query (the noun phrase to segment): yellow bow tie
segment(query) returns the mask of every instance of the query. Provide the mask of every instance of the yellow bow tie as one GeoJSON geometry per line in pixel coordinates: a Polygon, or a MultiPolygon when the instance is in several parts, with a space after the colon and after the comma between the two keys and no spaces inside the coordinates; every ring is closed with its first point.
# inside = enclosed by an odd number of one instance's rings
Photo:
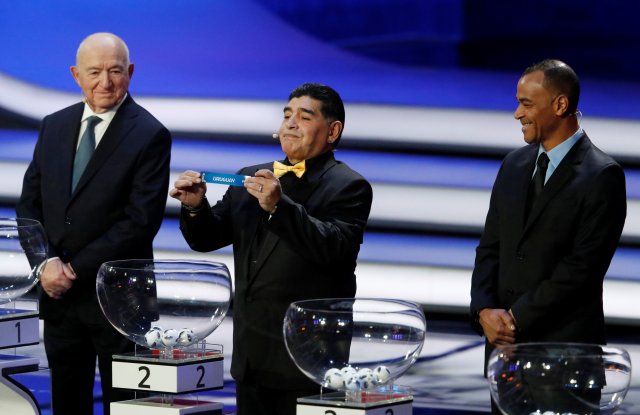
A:
{"type": "Polygon", "coordinates": [[[274,161],[273,166],[275,177],[279,178],[289,172],[293,172],[298,178],[302,177],[305,172],[305,160],[304,160],[292,166],[288,166],[281,163],[277,161],[274,161]]]}

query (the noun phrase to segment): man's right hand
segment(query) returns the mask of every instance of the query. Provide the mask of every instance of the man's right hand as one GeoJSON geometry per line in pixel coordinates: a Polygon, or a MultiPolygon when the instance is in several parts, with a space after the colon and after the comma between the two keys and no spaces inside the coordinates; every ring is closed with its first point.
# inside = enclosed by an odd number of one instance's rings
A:
{"type": "Polygon", "coordinates": [[[515,343],[516,331],[516,325],[514,320],[508,311],[503,309],[491,309],[487,308],[480,311],[479,316],[479,321],[482,327],[487,340],[493,345],[497,346],[511,344],[515,343]]]}
{"type": "Polygon", "coordinates": [[[54,299],[61,299],[64,294],[72,287],[73,281],[77,278],[71,267],[67,264],[63,263],[59,258],[53,258],[47,262],[40,277],[40,283],[42,288],[48,296],[54,299]]]}
{"type": "Polygon", "coordinates": [[[179,176],[175,182],[174,187],[170,190],[169,195],[178,200],[184,205],[194,208],[196,208],[201,205],[207,189],[206,187],[206,183],[202,181],[201,173],[189,170],[187,170],[179,176]]]}

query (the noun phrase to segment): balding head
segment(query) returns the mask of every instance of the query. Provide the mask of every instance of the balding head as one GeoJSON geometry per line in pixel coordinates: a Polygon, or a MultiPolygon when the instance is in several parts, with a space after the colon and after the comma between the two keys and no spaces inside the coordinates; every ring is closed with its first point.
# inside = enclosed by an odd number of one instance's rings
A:
{"type": "Polygon", "coordinates": [[[126,66],[130,64],[129,50],[125,42],[121,38],[114,34],[106,32],[98,32],[100,33],[95,33],[88,36],[80,43],[76,55],[76,66],[82,54],[86,50],[102,47],[114,48],[115,50],[119,50],[125,58],[126,66]]]}
{"type": "Polygon", "coordinates": [[[96,33],[89,36],[82,41],[76,55],[76,65],[71,68],[72,75],[83,91],[86,101],[95,113],[105,112],[114,107],[122,101],[128,89],[134,66],[130,63],[128,48],[122,39],[112,33],[96,33]]]}

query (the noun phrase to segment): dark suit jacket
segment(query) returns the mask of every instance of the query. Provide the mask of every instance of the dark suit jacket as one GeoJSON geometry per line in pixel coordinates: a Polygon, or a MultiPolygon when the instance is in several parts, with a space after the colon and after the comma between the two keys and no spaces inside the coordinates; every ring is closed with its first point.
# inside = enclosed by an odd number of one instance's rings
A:
{"type": "MultiPolygon", "coordinates": [[[[528,188],[532,175],[539,145],[531,145],[511,152],[504,160],[494,185],[484,231],[477,250],[471,290],[471,315],[484,308],[512,309],[518,327],[517,342],[542,341],[591,343],[605,344],[605,332],[602,298],[603,280],[620,238],[626,215],[626,201],[625,180],[622,168],[610,157],[594,146],[585,134],[570,150],[548,181],[525,222],[525,208],[528,188]]],[[[482,335],[482,330],[476,320],[473,327],[482,335]]]]}
{"type": "MultiPolygon", "coordinates": [[[[332,151],[318,157],[315,164],[294,186],[283,195],[271,220],[244,187],[230,187],[220,202],[191,219],[182,212],[181,227],[184,236],[193,250],[208,251],[234,244],[235,286],[233,311],[234,327],[233,354],[231,372],[236,380],[241,381],[249,376],[264,385],[279,388],[298,388],[311,382],[294,366],[285,348],[283,336],[283,318],[290,303],[299,300],[317,298],[354,297],[356,291],[355,270],[357,257],[370,210],[372,199],[371,186],[362,176],[334,158],[332,151]],[[259,233],[264,238],[251,274],[249,266],[252,241],[259,233]],[[261,225],[266,232],[258,231],[261,225]]],[[[253,176],[258,169],[272,169],[271,163],[243,168],[238,174],[253,176]]],[[[298,180],[289,174],[281,179],[289,179],[298,180]]]]}
{"type": "Polygon", "coordinates": [[[160,226],[163,217],[168,187],[171,138],[167,129],[149,113],[128,96],[118,110],[96,149],[73,194],[71,190],[72,169],[84,105],[80,102],[44,118],[32,160],[25,174],[22,193],[16,208],[18,217],[37,219],[44,225],[49,242],[49,257],[59,256],[64,262],[70,262],[78,277],[73,286],[60,301],[51,299],[44,292],[40,292],[40,316],[45,319],[62,317],[71,302],[86,304],[88,312],[96,312],[96,275],[101,264],[105,261],[130,258],[152,258],[152,241],[160,226]]]}

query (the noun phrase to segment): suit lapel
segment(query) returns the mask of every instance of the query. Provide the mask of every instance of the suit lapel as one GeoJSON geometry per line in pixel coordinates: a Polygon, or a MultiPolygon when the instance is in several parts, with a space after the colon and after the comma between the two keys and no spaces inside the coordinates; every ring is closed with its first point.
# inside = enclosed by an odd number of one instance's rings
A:
{"type": "Polygon", "coordinates": [[[531,146],[530,150],[524,158],[518,162],[515,172],[520,176],[514,178],[517,188],[518,194],[522,195],[517,199],[516,214],[520,218],[520,222],[522,225],[523,230],[525,228],[526,222],[528,195],[538,151],[538,146],[531,146]]]}
{"type": "Polygon", "coordinates": [[[137,117],[137,113],[130,104],[133,102],[129,95],[118,110],[106,131],[90,160],[78,183],[72,198],[82,190],[90,180],[100,169],[109,158],[112,153],[127,136],[136,124],[130,121],[137,117]]]}
{"type": "Polygon", "coordinates": [[[64,125],[58,133],[61,140],[59,158],[57,156],[59,168],[47,173],[51,175],[51,181],[57,183],[62,183],[62,197],[66,198],[65,205],[71,197],[71,186],[73,170],[73,166],[79,134],[82,115],[84,108],[84,103],[79,103],[73,108],[73,112],[68,121],[64,125]]]}
{"type": "Polygon", "coordinates": [[[536,220],[544,210],[548,204],[565,186],[575,175],[577,170],[582,162],[585,153],[590,143],[586,135],[574,145],[561,162],[547,182],[544,187],[541,194],[532,207],[524,230],[524,234],[532,227],[536,220]]]}

